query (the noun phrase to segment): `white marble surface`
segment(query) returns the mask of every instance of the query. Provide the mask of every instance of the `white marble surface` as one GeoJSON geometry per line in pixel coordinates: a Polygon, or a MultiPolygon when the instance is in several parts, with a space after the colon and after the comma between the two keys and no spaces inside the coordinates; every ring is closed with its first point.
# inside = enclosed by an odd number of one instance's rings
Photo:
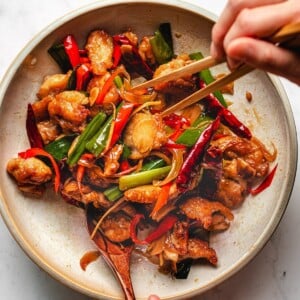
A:
{"type": "MultiPolygon", "coordinates": [[[[278,228],[269,242],[255,259],[236,275],[213,290],[198,298],[205,300],[236,300],[240,299],[247,300],[257,299],[262,300],[293,300],[300,299],[300,287],[299,283],[300,267],[300,242],[298,229],[300,228],[300,203],[297,196],[300,186],[300,172],[298,170],[294,189],[286,212],[278,228]]],[[[41,270],[30,260],[13,239],[0,216],[0,298],[7,300],[21,299],[26,300],[76,300],[88,298],[65,287],[48,276],[45,272],[41,270]]],[[[1,0],[0,5],[0,35],[2,39],[0,50],[0,80],[16,55],[31,38],[50,23],[66,13],[94,1],[84,0],[53,0],[49,1],[31,0],[24,1],[14,0],[5,1],[1,0]]],[[[282,81],[290,100],[295,117],[297,128],[300,128],[300,87],[283,80],[282,81]]],[[[216,14],[220,13],[225,4],[226,0],[188,0],[200,5],[216,14]]]]}

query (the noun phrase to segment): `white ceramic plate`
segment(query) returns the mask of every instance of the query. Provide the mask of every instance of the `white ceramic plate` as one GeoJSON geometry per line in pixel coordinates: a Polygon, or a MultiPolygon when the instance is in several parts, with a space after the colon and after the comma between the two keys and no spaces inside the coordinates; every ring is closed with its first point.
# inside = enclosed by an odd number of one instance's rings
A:
{"type": "MultiPolygon", "coordinates": [[[[96,248],[87,235],[83,213],[78,209],[66,204],[50,191],[42,200],[27,198],[22,195],[6,172],[7,161],[19,152],[29,147],[25,129],[26,103],[34,101],[37,90],[44,76],[58,71],[57,66],[47,54],[47,49],[56,41],[61,40],[67,33],[74,33],[78,40],[83,43],[89,31],[96,28],[102,28],[111,33],[116,33],[129,26],[140,35],[152,33],[161,22],[171,22],[175,40],[176,52],[194,52],[200,49],[205,55],[209,54],[210,33],[215,17],[199,7],[179,1],[113,1],[105,1],[83,8],[63,17],[48,27],[32,40],[28,44],[14,61],[5,75],[0,87],[1,108],[0,113],[1,169],[0,178],[1,196],[0,207],[2,215],[11,233],[28,255],[40,266],[52,276],[68,286],[94,298],[123,299],[122,291],[110,270],[101,259],[90,265],[85,273],[79,266],[79,261],[83,254],[96,248]],[[36,59],[36,64],[30,67],[22,62],[29,54],[36,59]]],[[[132,260],[132,277],[134,289],[138,299],[145,299],[149,293],[157,294],[166,299],[184,299],[201,293],[215,286],[235,273],[250,261],[266,243],[278,224],[287,205],[292,188],[296,171],[297,145],[294,122],[288,100],[279,82],[263,72],[256,71],[236,82],[232,109],[269,148],[273,142],[278,150],[278,168],[272,187],[255,197],[249,197],[241,208],[235,211],[235,219],[228,231],[212,236],[211,243],[217,252],[219,260],[218,267],[202,266],[194,266],[191,271],[187,280],[176,280],[159,273],[154,265],[145,260],[135,256],[132,260]],[[253,101],[249,104],[244,96],[248,90],[253,94],[253,101]]],[[[226,70],[224,65],[212,71],[216,73],[226,70]]]]}

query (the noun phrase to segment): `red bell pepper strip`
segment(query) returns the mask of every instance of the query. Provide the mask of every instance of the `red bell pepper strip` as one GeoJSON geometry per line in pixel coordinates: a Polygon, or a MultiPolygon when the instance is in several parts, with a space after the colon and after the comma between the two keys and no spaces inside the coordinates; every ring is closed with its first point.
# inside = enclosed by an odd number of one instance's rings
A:
{"type": "Polygon", "coordinates": [[[55,192],[57,193],[59,189],[60,181],[60,170],[53,156],[44,150],[40,148],[31,148],[27,150],[18,154],[19,156],[20,157],[26,159],[32,157],[38,156],[42,156],[47,157],[50,161],[54,170],[55,174],[54,187],[55,192]]]}
{"type": "Polygon", "coordinates": [[[136,232],[136,228],[138,224],[141,220],[145,218],[143,214],[138,214],[136,215],[135,215],[131,222],[130,229],[130,235],[132,240],[135,244],[142,245],[148,244],[156,240],[162,236],[172,228],[177,221],[179,219],[174,215],[167,215],[158,225],[156,229],[152,232],[143,240],[138,239],[136,232]]]}
{"type": "Polygon", "coordinates": [[[112,86],[114,84],[114,80],[122,71],[123,70],[119,68],[119,69],[114,70],[111,75],[106,81],[103,86],[95,102],[95,104],[99,105],[103,103],[105,97],[109,90],[112,86]]]}
{"type": "Polygon", "coordinates": [[[120,162],[120,166],[119,168],[121,172],[129,170],[131,167],[131,165],[130,165],[128,160],[123,160],[120,162]]]}
{"type": "Polygon", "coordinates": [[[89,64],[81,64],[76,70],[76,90],[81,91],[86,89],[87,85],[88,82],[91,77],[91,74],[89,64]]]}
{"type": "Polygon", "coordinates": [[[112,147],[117,141],[120,137],[124,128],[126,125],[129,119],[131,113],[134,107],[134,104],[132,103],[123,103],[118,112],[115,120],[114,121],[114,127],[111,140],[110,143],[110,147],[112,147]]]}
{"type": "MultiPolygon", "coordinates": [[[[233,132],[239,136],[244,138],[251,139],[252,135],[250,130],[240,121],[238,119],[233,113],[222,105],[216,97],[212,94],[210,94],[201,102],[205,104],[208,112],[209,113],[215,116],[219,115],[222,123],[230,128],[233,132]]],[[[200,87],[203,88],[206,86],[204,82],[205,81],[200,80],[200,87]]]]}
{"type": "Polygon", "coordinates": [[[161,191],[158,197],[154,207],[150,215],[152,217],[154,217],[157,212],[164,206],[165,206],[167,202],[168,202],[170,189],[173,182],[169,182],[163,186],[161,191]]]}
{"type": "Polygon", "coordinates": [[[69,34],[64,38],[63,42],[65,50],[69,58],[71,64],[73,68],[74,68],[80,64],[81,62],[79,48],[77,43],[73,35],[69,34]]]}
{"type": "Polygon", "coordinates": [[[275,173],[277,169],[278,164],[276,164],[276,165],[263,181],[260,185],[255,188],[251,189],[250,192],[251,195],[256,195],[258,194],[270,186],[273,180],[275,173]]]}
{"type": "Polygon", "coordinates": [[[42,138],[39,132],[36,122],[36,120],[33,109],[31,104],[29,103],[27,108],[26,127],[27,134],[31,148],[42,148],[44,147],[44,143],[42,138]]]}
{"type": "Polygon", "coordinates": [[[121,51],[121,47],[120,45],[114,37],[113,42],[113,47],[114,45],[113,54],[113,64],[112,68],[116,68],[119,64],[121,59],[122,54],[121,51]]]}
{"type": "Polygon", "coordinates": [[[209,143],[213,135],[219,127],[220,123],[220,119],[218,116],[202,133],[188,154],[183,164],[176,180],[176,183],[179,188],[184,190],[187,189],[190,177],[193,169],[197,164],[203,155],[206,147],[209,143]]]}

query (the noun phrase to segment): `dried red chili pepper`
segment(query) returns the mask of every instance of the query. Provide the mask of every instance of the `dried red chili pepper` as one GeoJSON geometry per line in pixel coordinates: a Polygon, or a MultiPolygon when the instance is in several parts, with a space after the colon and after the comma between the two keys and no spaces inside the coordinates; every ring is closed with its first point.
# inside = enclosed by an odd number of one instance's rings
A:
{"type": "Polygon", "coordinates": [[[19,156],[20,157],[26,159],[32,157],[38,156],[42,156],[47,157],[50,161],[54,170],[55,174],[54,187],[55,192],[58,192],[60,183],[60,170],[53,156],[44,150],[40,148],[31,148],[27,150],[18,154],[19,156]]]}
{"type": "Polygon", "coordinates": [[[128,70],[132,69],[133,70],[137,73],[143,76],[148,80],[152,78],[154,73],[150,66],[144,61],[140,55],[137,47],[125,36],[121,34],[113,36],[114,46],[113,58],[114,60],[114,67],[116,64],[117,66],[121,59],[122,59],[128,70]],[[122,54],[121,47],[123,45],[127,45],[131,46],[131,51],[122,54]]]}
{"type": "MultiPolygon", "coordinates": [[[[233,113],[222,105],[216,97],[212,94],[210,94],[201,102],[205,104],[208,113],[213,115],[214,117],[219,116],[220,116],[221,120],[222,123],[230,128],[233,132],[239,136],[244,138],[251,139],[252,135],[250,130],[240,121],[238,119],[233,113]]],[[[204,82],[205,81],[200,80],[199,83],[200,84],[200,88],[204,88],[206,86],[204,82]]]]}
{"type": "Polygon", "coordinates": [[[172,228],[177,221],[179,219],[174,215],[168,215],[158,224],[157,228],[153,231],[143,240],[138,239],[136,232],[136,228],[140,221],[145,218],[143,214],[138,214],[132,219],[130,229],[130,234],[132,241],[136,244],[138,244],[143,245],[148,244],[156,240],[162,236],[172,228]]]}
{"type": "Polygon", "coordinates": [[[196,166],[198,161],[202,158],[206,147],[209,143],[215,131],[219,128],[220,123],[220,119],[218,116],[202,133],[188,154],[183,164],[176,180],[176,183],[179,188],[184,190],[187,189],[194,166],[196,166]]]}
{"type": "Polygon", "coordinates": [[[29,102],[27,109],[26,126],[26,130],[30,145],[33,148],[42,148],[44,147],[44,143],[37,126],[36,120],[33,109],[31,104],[29,102]]]}
{"type": "Polygon", "coordinates": [[[270,186],[272,182],[278,166],[278,164],[276,164],[276,165],[263,181],[260,185],[255,188],[251,189],[250,192],[251,195],[256,195],[258,194],[270,186]]]}

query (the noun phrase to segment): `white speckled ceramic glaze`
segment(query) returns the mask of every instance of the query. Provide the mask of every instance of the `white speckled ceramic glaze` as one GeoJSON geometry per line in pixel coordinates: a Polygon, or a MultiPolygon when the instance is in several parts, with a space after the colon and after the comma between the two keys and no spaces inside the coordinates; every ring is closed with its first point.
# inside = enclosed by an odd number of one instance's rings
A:
{"type": "MultiPolygon", "coordinates": [[[[215,17],[197,6],[178,1],[105,1],[83,8],[65,16],[49,26],[31,41],[27,45],[15,60],[4,77],[0,89],[1,108],[0,114],[1,166],[0,180],[1,194],[0,208],[3,217],[12,234],[19,244],[34,261],[56,279],[85,294],[98,299],[123,299],[122,291],[110,270],[101,259],[90,265],[85,272],[79,267],[79,260],[86,252],[96,248],[88,236],[82,211],[65,203],[52,192],[48,192],[42,200],[27,198],[22,195],[6,172],[6,164],[9,158],[16,156],[18,152],[29,147],[25,127],[25,120],[27,104],[36,100],[36,92],[44,76],[59,71],[46,50],[55,42],[63,38],[66,34],[73,33],[82,45],[89,31],[96,28],[102,28],[113,34],[129,27],[140,35],[151,34],[161,22],[172,22],[176,52],[194,52],[200,50],[207,56],[209,52],[210,34],[215,17]],[[36,59],[36,64],[30,67],[22,62],[29,54],[36,59]]],[[[278,168],[272,187],[255,197],[248,197],[242,207],[234,211],[235,218],[229,231],[211,236],[211,245],[216,249],[219,260],[217,267],[194,265],[187,280],[176,280],[159,273],[153,264],[137,256],[133,257],[131,270],[134,289],[138,299],[145,299],[148,292],[159,294],[162,299],[184,299],[201,293],[215,286],[238,271],[254,257],[270,237],[280,220],[287,205],[294,181],[297,157],[297,145],[294,121],[288,101],[279,81],[262,72],[256,71],[235,82],[235,94],[229,99],[233,102],[232,109],[247,126],[271,148],[275,145],[278,151],[278,168]],[[247,102],[245,95],[248,90],[253,94],[252,103],[247,102]]],[[[227,71],[225,65],[211,70],[215,73],[227,71]]]]}

